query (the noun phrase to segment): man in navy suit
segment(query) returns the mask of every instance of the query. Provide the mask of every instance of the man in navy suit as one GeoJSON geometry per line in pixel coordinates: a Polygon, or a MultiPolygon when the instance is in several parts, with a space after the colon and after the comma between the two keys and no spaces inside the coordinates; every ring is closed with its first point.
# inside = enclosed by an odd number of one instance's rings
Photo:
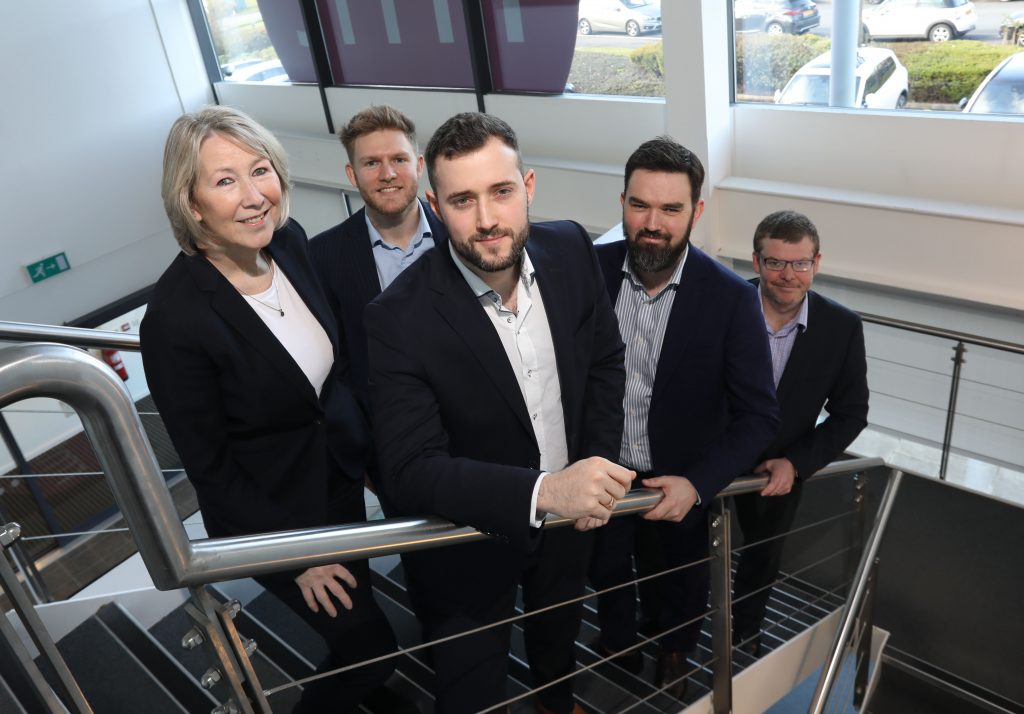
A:
{"type": "Polygon", "coordinates": [[[805,215],[787,209],[770,214],[757,226],[753,241],[753,267],[760,276],[752,281],[757,286],[772,354],[773,376],[781,411],[782,426],[776,438],[760,457],[754,471],[770,475],[768,485],[760,492],[735,497],[736,512],[746,543],[766,542],[743,550],[734,583],[734,641],[745,651],[756,656],[760,653],[760,631],[773,581],[777,578],[784,539],[775,537],[791,529],[801,492],[801,477],[809,476],[842,454],[867,424],[869,391],[867,386],[865,349],[862,322],[856,313],[810,290],[821,261],[820,242],[816,227],[805,215]],[[818,424],[823,405],[829,416],[818,424]]]}
{"type": "Polygon", "coordinates": [[[464,113],[447,120],[431,138],[426,152],[431,188],[427,199],[445,224],[450,238],[412,266],[366,308],[373,414],[383,491],[399,514],[435,514],[489,533],[493,539],[404,554],[403,558],[415,608],[429,640],[473,632],[433,647],[437,712],[475,712],[505,705],[509,646],[518,583],[523,585],[525,647],[541,712],[580,712],[572,697],[573,643],[580,624],[582,594],[593,534],[585,532],[606,522],[634,475],[615,463],[622,432],[623,348],[589,235],[571,221],[529,224],[528,209],[536,183],[533,171],[523,171],[516,135],[504,121],[486,114],[464,113]],[[577,528],[544,529],[546,513],[573,519],[577,528]]]}
{"type": "MultiPolygon", "coordinates": [[[[700,194],[705,172],[698,157],[666,136],[642,144],[627,160],[622,204],[624,241],[598,246],[599,257],[626,349],[625,427],[620,446],[620,463],[637,471],[639,483],[663,491],[664,498],[640,520],[620,517],[599,532],[590,577],[599,590],[632,578],[631,558],[636,530],[638,571],[644,575],[698,561],[708,556],[707,514],[719,490],[746,471],[771,440],[778,426],[778,410],[771,378],[771,364],[756,289],[689,243],[690,233],[704,210],[700,194]]],[[[656,672],[656,683],[678,699],[685,694],[686,675],[699,664],[686,661],[694,654],[708,594],[708,565],[704,563],[657,577],[643,604],[662,645],[656,672]]],[[[621,653],[620,663],[638,670],[636,604],[631,587],[612,591],[599,598],[600,639],[596,644],[602,654],[621,653]]]]}
{"type": "Polygon", "coordinates": [[[385,289],[398,275],[444,236],[443,227],[428,206],[417,198],[418,182],[423,170],[423,157],[418,151],[414,124],[405,114],[387,105],[376,105],[355,114],[339,133],[347,153],[346,176],[359,191],[365,206],[343,222],[315,236],[310,243],[310,258],[337,320],[341,346],[339,364],[364,408],[369,411],[368,399],[366,339],[363,321],[364,307],[385,289]]]}

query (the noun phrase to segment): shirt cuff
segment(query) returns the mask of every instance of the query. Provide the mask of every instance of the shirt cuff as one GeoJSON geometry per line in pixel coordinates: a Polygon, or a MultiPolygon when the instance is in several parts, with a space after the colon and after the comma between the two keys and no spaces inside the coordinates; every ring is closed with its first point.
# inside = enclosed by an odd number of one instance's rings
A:
{"type": "Polygon", "coordinates": [[[537,503],[539,494],[540,486],[544,478],[548,475],[547,472],[542,472],[538,477],[535,483],[532,494],[530,508],[530,523],[531,527],[538,528],[542,526],[546,517],[546,512],[537,512],[537,503]]]}

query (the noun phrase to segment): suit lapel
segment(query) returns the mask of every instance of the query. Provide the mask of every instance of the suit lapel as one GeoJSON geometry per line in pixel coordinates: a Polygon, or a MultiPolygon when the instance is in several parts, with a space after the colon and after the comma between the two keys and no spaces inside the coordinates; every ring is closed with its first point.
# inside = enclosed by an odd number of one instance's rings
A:
{"type": "Polygon", "coordinates": [[[708,274],[705,262],[708,258],[691,244],[670,313],[659,357],[652,394],[652,403],[657,400],[659,394],[665,393],[667,384],[682,361],[679,356],[685,353],[687,340],[699,339],[700,331],[699,326],[706,313],[703,307],[703,302],[706,291],[705,284],[708,274]]]}
{"type": "Polygon", "coordinates": [[[238,336],[271,364],[306,398],[315,404],[319,401],[315,391],[303,372],[266,325],[233,286],[201,254],[189,257],[189,268],[201,290],[209,294],[211,307],[238,336]]]}
{"type": "Polygon", "coordinates": [[[339,267],[339,273],[354,281],[355,289],[359,297],[359,304],[366,305],[381,293],[381,288],[368,229],[366,223],[365,209],[360,209],[356,215],[356,224],[349,240],[342,241],[341,252],[345,265],[339,267]]]}
{"type": "MultiPolygon", "coordinates": [[[[558,373],[563,396],[567,393],[567,386],[571,383],[575,360],[572,329],[567,308],[569,301],[567,277],[558,261],[546,251],[540,241],[529,241],[526,246],[536,273],[536,282],[541,292],[555,354],[558,373]]],[[[567,436],[576,433],[576,425],[569,422],[574,411],[570,409],[563,409],[567,436]]]]}
{"type": "Polygon", "coordinates": [[[431,283],[435,308],[452,329],[465,342],[505,401],[527,432],[534,438],[534,432],[518,382],[512,370],[506,353],[493,325],[471,289],[454,264],[446,246],[436,252],[437,259],[431,262],[431,283]]]}

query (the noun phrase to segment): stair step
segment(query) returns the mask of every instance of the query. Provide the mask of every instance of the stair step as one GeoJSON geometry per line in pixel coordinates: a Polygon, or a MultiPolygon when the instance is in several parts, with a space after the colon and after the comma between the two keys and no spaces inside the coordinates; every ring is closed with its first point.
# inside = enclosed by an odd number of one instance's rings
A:
{"type": "Polygon", "coordinates": [[[186,711],[193,712],[205,711],[216,706],[218,702],[208,691],[203,689],[173,655],[149,633],[143,629],[133,617],[116,603],[108,603],[100,608],[96,616],[155,678],[167,688],[174,698],[186,711]]]}
{"type": "MultiPolygon", "coordinates": [[[[168,690],[152,675],[98,617],[92,616],[61,639],[57,646],[95,714],[122,714],[126,712],[146,712],[150,714],[188,714],[188,710],[176,703],[168,690]]],[[[37,662],[50,684],[56,683],[56,675],[48,663],[38,658],[37,662]]]]}

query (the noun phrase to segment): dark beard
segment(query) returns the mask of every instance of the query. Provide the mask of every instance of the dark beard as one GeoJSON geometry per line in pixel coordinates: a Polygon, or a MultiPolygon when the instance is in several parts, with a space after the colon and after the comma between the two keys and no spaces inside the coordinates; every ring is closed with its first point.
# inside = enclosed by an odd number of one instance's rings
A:
{"type": "Polygon", "coordinates": [[[623,232],[627,242],[629,263],[633,273],[655,273],[660,272],[676,265],[688,245],[693,223],[692,218],[679,245],[673,245],[669,240],[660,245],[644,245],[639,242],[639,238],[648,236],[665,237],[664,232],[652,232],[641,229],[634,238],[626,234],[624,223],[623,232]]]}
{"type": "Polygon", "coordinates": [[[487,259],[476,247],[476,240],[484,235],[478,233],[472,236],[467,244],[454,240],[450,241],[456,252],[471,265],[484,272],[500,272],[519,263],[529,234],[529,223],[519,234],[500,228],[486,235],[513,235],[513,243],[509,255],[503,259],[487,259]]]}

